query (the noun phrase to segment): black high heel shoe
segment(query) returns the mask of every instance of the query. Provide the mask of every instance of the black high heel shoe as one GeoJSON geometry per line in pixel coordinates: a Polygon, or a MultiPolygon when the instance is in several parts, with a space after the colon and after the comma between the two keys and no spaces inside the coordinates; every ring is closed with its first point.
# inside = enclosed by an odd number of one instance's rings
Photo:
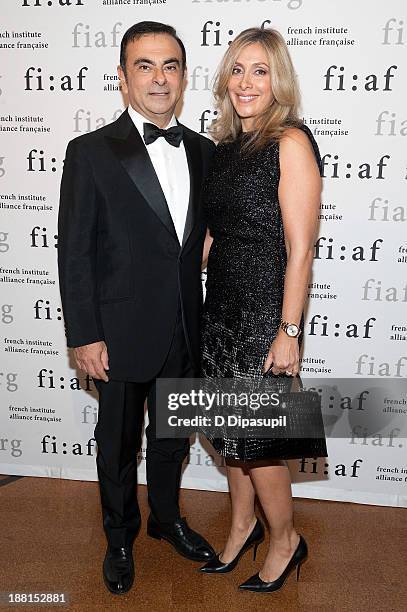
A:
{"type": "Polygon", "coordinates": [[[258,546],[264,539],[264,527],[261,521],[257,518],[256,524],[240,550],[234,559],[228,563],[224,563],[220,561],[219,557],[221,553],[218,554],[198,570],[204,573],[214,573],[221,574],[230,572],[236,567],[241,557],[249,548],[254,547],[253,556],[253,560],[255,560],[258,546]]]}
{"type": "Polygon", "coordinates": [[[273,592],[281,588],[286,580],[291,571],[297,567],[297,580],[298,582],[301,564],[306,560],[308,552],[307,544],[302,536],[300,534],[300,540],[296,549],[282,574],[275,580],[271,582],[264,582],[259,576],[259,572],[240,585],[239,589],[265,593],[273,592]]]}

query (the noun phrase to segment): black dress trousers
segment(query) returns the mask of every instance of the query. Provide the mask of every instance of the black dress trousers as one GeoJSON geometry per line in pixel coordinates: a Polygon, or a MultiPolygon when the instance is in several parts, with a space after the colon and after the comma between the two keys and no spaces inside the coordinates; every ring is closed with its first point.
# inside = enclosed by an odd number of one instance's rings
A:
{"type": "Polygon", "coordinates": [[[149,424],[146,429],[147,446],[146,465],[149,504],[152,513],[159,522],[172,522],[180,517],[178,501],[182,464],[189,451],[189,438],[157,438],[155,434],[156,416],[155,399],[156,395],[155,382],[157,377],[170,378],[192,377],[196,374],[191,365],[182,323],[181,310],[179,306],[174,333],[167,357],[160,371],[154,379],[141,383],[110,380],[106,382],[94,379],[99,395],[99,413],[95,433],[98,450],[96,462],[100,488],[104,530],[109,544],[116,547],[131,545],[138,532],[141,521],[140,512],[137,500],[137,457],[141,447],[144,416],[144,403],[147,398],[149,424]]]}

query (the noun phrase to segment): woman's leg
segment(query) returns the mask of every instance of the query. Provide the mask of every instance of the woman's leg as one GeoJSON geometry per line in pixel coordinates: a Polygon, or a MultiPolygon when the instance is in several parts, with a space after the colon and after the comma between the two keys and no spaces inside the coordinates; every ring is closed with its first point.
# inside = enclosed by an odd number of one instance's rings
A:
{"type": "Polygon", "coordinates": [[[229,536],[220,559],[224,563],[229,563],[235,558],[256,523],[256,519],[254,511],[255,493],[251,479],[244,465],[237,461],[227,460],[227,472],[228,482],[231,500],[231,512],[232,516],[231,525],[229,536]]]}
{"type": "Polygon", "coordinates": [[[280,576],[299,543],[299,536],[296,532],[293,525],[293,505],[290,474],[287,465],[284,461],[277,461],[274,465],[257,463],[249,471],[252,482],[270,527],[270,543],[269,550],[260,573],[260,578],[264,581],[269,582],[274,580],[280,576]]]}

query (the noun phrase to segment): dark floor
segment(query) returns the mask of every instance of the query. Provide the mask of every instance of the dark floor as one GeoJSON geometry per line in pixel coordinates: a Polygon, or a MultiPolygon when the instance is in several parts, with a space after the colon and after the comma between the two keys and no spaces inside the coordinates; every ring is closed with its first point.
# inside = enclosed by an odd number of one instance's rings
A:
{"type": "MultiPolygon", "coordinates": [[[[27,477],[13,480],[2,476],[0,490],[1,534],[0,547],[0,590],[4,599],[6,592],[64,592],[69,601],[68,606],[36,605],[24,606],[28,610],[65,610],[102,612],[109,610],[200,612],[227,612],[267,610],[286,611],[403,611],[407,609],[406,570],[407,530],[404,509],[326,501],[295,499],[296,529],[306,537],[309,548],[309,558],[302,568],[299,582],[291,575],[282,589],[274,594],[253,594],[237,591],[237,585],[259,569],[266,550],[266,543],[260,546],[255,564],[250,554],[245,555],[234,572],[223,576],[209,576],[196,572],[198,565],[177,555],[167,543],[149,538],[145,533],[145,521],[148,515],[146,486],[139,486],[139,497],[144,523],[134,547],[136,566],[136,582],[130,593],[116,597],[106,590],[102,577],[101,566],[105,550],[105,540],[101,525],[98,483],[27,477]]],[[[221,550],[227,530],[229,517],[229,498],[225,493],[182,490],[181,495],[182,509],[192,527],[198,528],[210,541],[217,551],[221,550]]],[[[2,604],[0,610],[14,610],[24,607],[2,604]]]]}

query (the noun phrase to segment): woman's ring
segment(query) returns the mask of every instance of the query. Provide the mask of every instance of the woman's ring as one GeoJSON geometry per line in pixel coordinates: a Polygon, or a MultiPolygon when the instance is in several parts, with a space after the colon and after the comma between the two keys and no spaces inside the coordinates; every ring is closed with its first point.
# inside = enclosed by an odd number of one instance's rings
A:
{"type": "Polygon", "coordinates": [[[288,371],[286,371],[286,374],[290,376],[292,375],[292,372],[288,371]]]}

